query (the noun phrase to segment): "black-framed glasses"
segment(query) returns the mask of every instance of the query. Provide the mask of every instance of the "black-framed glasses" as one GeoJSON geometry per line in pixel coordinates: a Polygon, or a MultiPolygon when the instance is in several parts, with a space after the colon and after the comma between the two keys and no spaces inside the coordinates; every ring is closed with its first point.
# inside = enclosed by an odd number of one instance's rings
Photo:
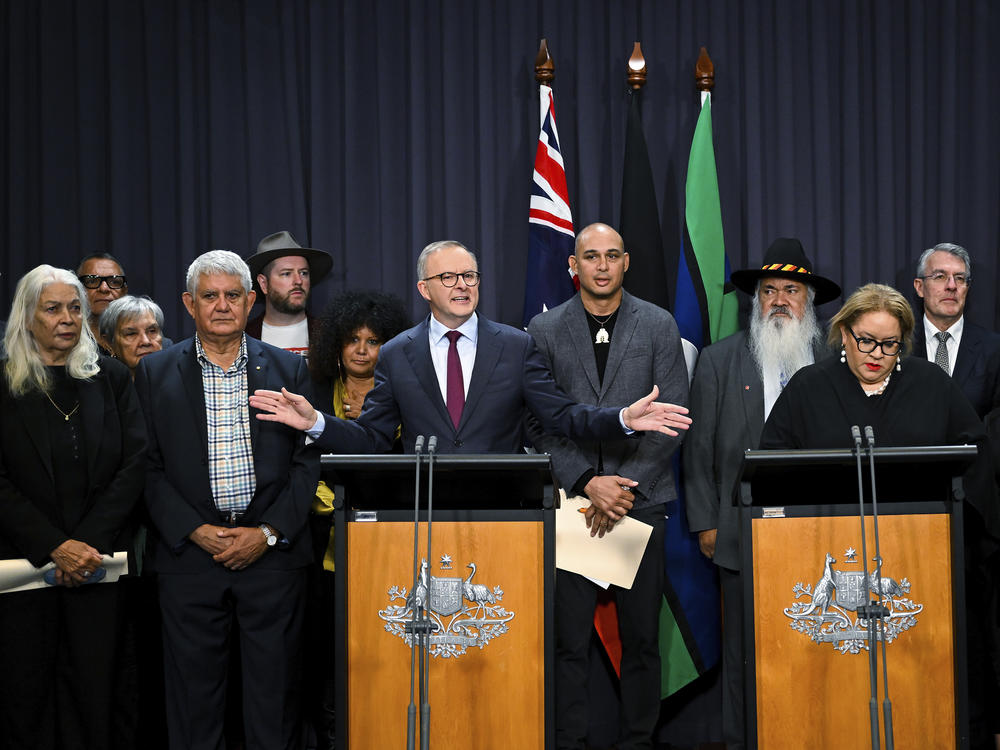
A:
{"type": "Polygon", "coordinates": [[[89,274],[87,275],[80,275],[78,278],[85,288],[92,289],[98,289],[102,283],[106,283],[110,289],[119,289],[125,286],[127,280],[125,275],[114,275],[104,276],[89,274]]]}
{"type": "Polygon", "coordinates": [[[880,348],[885,356],[893,356],[899,353],[902,346],[902,342],[892,339],[880,341],[870,338],[857,336],[851,329],[847,329],[855,340],[858,350],[863,353],[872,353],[876,348],[880,348]]]}
{"type": "Polygon", "coordinates": [[[466,285],[472,287],[478,285],[481,275],[478,271],[467,271],[462,273],[445,272],[421,279],[425,282],[435,278],[439,279],[444,287],[450,288],[455,286],[460,275],[466,285]]]}
{"type": "Polygon", "coordinates": [[[946,283],[949,277],[953,278],[957,287],[962,287],[967,286],[970,282],[970,278],[968,274],[964,273],[959,273],[949,274],[942,271],[938,271],[929,275],[919,277],[924,280],[933,282],[937,284],[942,284],[946,283]]]}

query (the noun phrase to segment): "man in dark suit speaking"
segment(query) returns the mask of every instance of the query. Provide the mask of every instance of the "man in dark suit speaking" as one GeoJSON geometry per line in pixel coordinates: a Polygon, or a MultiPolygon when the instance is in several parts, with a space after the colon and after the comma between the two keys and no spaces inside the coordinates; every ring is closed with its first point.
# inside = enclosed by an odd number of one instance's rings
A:
{"type": "Polygon", "coordinates": [[[387,452],[400,425],[404,450],[412,453],[417,435],[437,436],[439,453],[519,453],[523,443],[523,419],[527,408],[550,433],[589,439],[619,438],[632,431],[657,430],[673,436],[690,423],[684,407],[655,401],[657,389],[625,409],[601,408],[575,403],[558,388],[529,334],[476,315],[480,277],[475,256],[458,242],[444,241],[429,244],[418,257],[418,291],[428,301],[431,313],[423,322],[386,343],[380,351],[373,388],[357,421],[339,420],[314,410],[308,400],[294,393],[259,390],[250,400],[252,406],[262,411],[258,419],[279,421],[307,432],[324,452],[353,453],[387,452]]]}
{"type": "Polygon", "coordinates": [[[308,370],[303,358],[243,335],[254,297],[248,266],[238,255],[227,251],[211,251],[197,258],[188,269],[184,303],[195,322],[196,336],[141,360],[135,383],[146,418],[149,446],[145,500],[160,538],[154,555],[163,620],[169,747],[215,749],[223,744],[230,625],[234,614],[240,630],[247,748],[301,748],[297,694],[307,566],[311,560],[311,547],[304,529],[319,476],[318,452],[306,447],[303,435],[283,425],[251,420],[248,397],[255,388],[275,388],[285,384],[308,389],[308,370]]]}

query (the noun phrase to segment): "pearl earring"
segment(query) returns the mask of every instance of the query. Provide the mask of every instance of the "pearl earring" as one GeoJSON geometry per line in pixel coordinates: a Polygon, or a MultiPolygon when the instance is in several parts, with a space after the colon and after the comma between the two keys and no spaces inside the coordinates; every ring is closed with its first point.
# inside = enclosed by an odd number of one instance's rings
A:
{"type": "Polygon", "coordinates": [[[901,372],[901,363],[899,359],[898,358],[896,364],[895,368],[897,372],[901,372]]]}
{"type": "Polygon", "coordinates": [[[842,347],[842,349],[840,355],[840,362],[842,363],[846,363],[846,349],[842,347]]]}

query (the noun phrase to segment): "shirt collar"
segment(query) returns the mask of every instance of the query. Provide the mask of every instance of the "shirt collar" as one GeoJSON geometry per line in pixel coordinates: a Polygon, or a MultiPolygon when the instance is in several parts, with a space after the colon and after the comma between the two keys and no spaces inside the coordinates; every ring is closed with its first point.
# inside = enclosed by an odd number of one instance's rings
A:
{"type": "Polygon", "coordinates": [[[449,330],[457,330],[464,336],[470,339],[474,345],[477,343],[478,327],[478,319],[475,311],[471,317],[456,329],[450,329],[445,326],[431,314],[430,316],[429,333],[431,341],[435,343],[439,342],[449,330]]]}
{"type": "MultiPolygon", "coordinates": [[[[923,320],[925,335],[925,340],[928,342],[936,341],[935,335],[939,330],[927,317],[925,313],[923,320]]],[[[950,327],[945,330],[950,334],[953,339],[960,339],[964,326],[964,314],[950,327]]]]}
{"type": "MultiPolygon", "coordinates": [[[[241,340],[240,350],[233,364],[228,370],[235,372],[245,369],[248,361],[246,334],[244,333],[241,340]]],[[[217,366],[206,355],[199,336],[196,331],[195,338],[196,357],[203,370],[208,365],[217,366]]]]}

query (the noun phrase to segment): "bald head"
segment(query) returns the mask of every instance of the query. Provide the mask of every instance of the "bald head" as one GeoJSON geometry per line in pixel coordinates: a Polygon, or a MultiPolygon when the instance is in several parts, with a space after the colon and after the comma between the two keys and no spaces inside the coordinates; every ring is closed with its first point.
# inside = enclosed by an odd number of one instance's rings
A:
{"type": "Polygon", "coordinates": [[[617,246],[618,249],[624,252],[624,244],[621,235],[609,225],[599,222],[595,222],[585,227],[577,234],[575,242],[575,254],[578,258],[589,243],[595,243],[603,247],[617,246]]]}

